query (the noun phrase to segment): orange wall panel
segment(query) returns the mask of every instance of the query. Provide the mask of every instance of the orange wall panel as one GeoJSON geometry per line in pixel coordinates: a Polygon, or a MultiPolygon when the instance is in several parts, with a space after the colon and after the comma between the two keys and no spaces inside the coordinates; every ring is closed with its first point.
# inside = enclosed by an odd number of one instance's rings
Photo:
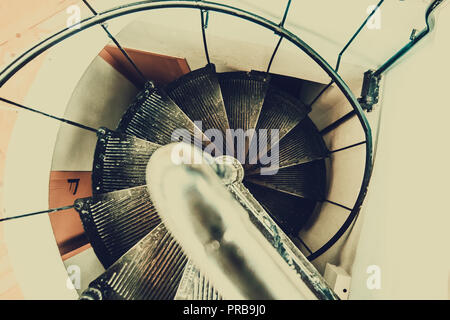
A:
{"type": "MultiPolygon", "coordinates": [[[[49,208],[55,208],[73,204],[76,199],[92,196],[91,183],[91,172],[67,171],[52,171],[50,175],[49,196],[49,208]]],[[[49,214],[56,242],[57,242],[61,255],[64,255],[85,245],[88,243],[81,220],[75,209],[62,211],[49,214]]]]}
{"type": "MultiPolygon", "coordinates": [[[[186,59],[163,55],[129,48],[123,48],[138,67],[147,79],[154,81],[157,85],[165,85],[177,79],[190,71],[188,64],[186,59]]],[[[116,46],[108,45],[99,54],[102,58],[133,83],[138,86],[142,85],[140,78],[136,71],[122,53],[116,46]]]]}

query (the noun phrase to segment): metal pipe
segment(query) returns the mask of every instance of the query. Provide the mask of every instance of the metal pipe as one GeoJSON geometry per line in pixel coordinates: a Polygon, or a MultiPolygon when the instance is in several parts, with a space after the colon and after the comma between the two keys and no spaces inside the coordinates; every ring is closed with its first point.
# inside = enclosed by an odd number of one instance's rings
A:
{"type": "Polygon", "coordinates": [[[372,76],[377,77],[388,70],[393,64],[403,56],[414,46],[421,40],[430,32],[434,29],[434,17],[432,14],[437,7],[446,0],[436,0],[431,3],[426,12],[425,17],[426,22],[426,26],[417,36],[413,36],[410,42],[403,47],[374,72],[372,76]]]}
{"type": "Polygon", "coordinates": [[[275,250],[252,224],[246,211],[232,197],[212,167],[210,158],[204,158],[201,150],[184,143],[177,143],[162,147],[153,154],[147,168],[148,189],[155,205],[165,225],[177,240],[185,252],[221,293],[225,299],[316,299],[315,295],[296,275],[275,250]]]}
{"type": "Polygon", "coordinates": [[[57,120],[64,123],[80,128],[91,132],[97,132],[97,129],[84,125],[74,121],[59,117],[52,115],[36,109],[28,107],[22,104],[0,97],[0,101],[11,105],[28,111],[33,112],[52,119],[57,120]]]}
{"type": "Polygon", "coordinates": [[[19,215],[15,216],[8,217],[0,219],[0,222],[8,221],[31,216],[49,213],[52,213],[70,209],[74,208],[74,205],[68,205],[70,206],[65,206],[57,208],[54,208],[46,210],[40,211],[24,214],[19,215]]]}

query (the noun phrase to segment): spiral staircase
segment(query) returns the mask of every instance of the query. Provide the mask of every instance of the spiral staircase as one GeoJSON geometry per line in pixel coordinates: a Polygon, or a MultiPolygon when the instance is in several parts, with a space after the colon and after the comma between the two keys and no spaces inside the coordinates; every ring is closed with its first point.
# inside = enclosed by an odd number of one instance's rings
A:
{"type": "MultiPolygon", "coordinates": [[[[279,144],[279,168],[275,174],[260,175],[260,164],[246,166],[243,182],[252,196],[256,199],[288,236],[295,238],[321,202],[326,198],[326,170],[324,160],[328,155],[328,151],[318,130],[308,116],[309,109],[302,102],[271,83],[269,74],[254,72],[239,72],[217,73],[213,64],[203,68],[190,72],[162,89],[149,81],[127,110],[115,131],[100,128],[94,159],[92,179],[93,197],[78,200],[76,204],[91,244],[104,267],[109,269],[93,285],[99,286],[100,297],[105,298],[167,299],[174,298],[180,280],[186,266],[187,258],[174,240],[160,223],[160,219],[147,190],[145,175],[147,164],[154,151],[163,145],[173,142],[172,133],[177,129],[186,129],[193,139],[196,130],[194,122],[200,121],[204,130],[218,128],[224,133],[229,129],[256,129],[256,137],[260,129],[276,129],[280,131],[279,144]]],[[[203,294],[208,295],[208,289],[203,294]]]]}
{"type": "MultiPolygon", "coordinates": [[[[4,193],[0,217],[0,298],[18,297],[45,299],[205,300],[230,299],[347,299],[350,286],[330,288],[325,267],[328,262],[352,273],[352,297],[430,297],[429,259],[418,261],[407,271],[402,263],[433,247],[439,260],[446,241],[416,237],[425,229],[439,236],[436,212],[443,211],[442,207],[419,206],[427,199],[436,199],[436,191],[405,187],[404,173],[415,170],[424,181],[434,175],[428,170],[416,170],[429,159],[416,158],[407,169],[402,156],[411,149],[406,136],[415,130],[405,127],[405,135],[398,134],[397,125],[404,119],[399,107],[423,120],[423,113],[410,107],[446,98],[436,90],[439,81],[420,86],[422,78],[437,80],[445,54],[445,28],[429,41],[438,45],[431,50],[437,59],[430,64],[418,55],[389,75],[382,105],[372,108],[378,103],[381,76],[435,28],[434,12],[445,0],[416,4],[379,1],[350,39],[366,5],[356,1],[345,9],[330,0],[327,4],[330,14],[309,19],[303,5],[319,14],[326,13],[322,6],[288,0],[283,3],[246,1],[233,8],[234,0],[221,3],[191,0],[139,1],[113,0],[118,6],[110,9],[111,0],[78,1],[84,19],[47,37],[35,34],[35,45],[14,58],[0,73],[0,113],[6,105],[11,118],[0,119],[3,127],[0,148],[0,193],[4,193]],[[364,202],[380,136],[381,108],[385,103],[390,111],[382,117],[400,120],[385,121],[384,144],[392,147],[388,157],[382,149],[369,201],[364,202]],[[75,172],[88,181],[80,187],[63,174],[64,188],[69,182],[70,200],[57,198],[64,193],[52,188],[53,173],[75,172]],[[200,166],[173,163],[167,155],[175,147],[201,154],[206,162],[200,166]],[[371,291],[366,281],[366,268],[375,262],[383,268],[384,290],[371,291]],[[406,67],[418,62],[414,84],[406,80],[409,92],[417,87],[422,94],[401,91],[406,67]],[[396,27],[360,36],[365,27],[377,29],[375,18],[384,2],[383,24],[396,27]],[[78,229],[66,248],[58,237],[74,225],[78,229]],[[407,43],[397,51],[405,36],[397,29],[414,27],[407,43]],[[372,230],[360,230],[356,222],[363,203],[364,227],[372,230]],[[393,34],[386,47],[372,45],[384,42],[387,30],[393,34]],[[3,153],[9,140],[6,167],[3,178],[3,153]],[[373,46],[360,61],[357,50],[373,46]],[[342,58],[358,37],[357,49],[342,58]],[[425,11],[425,28],[419,32],[413,13],[422,26],[425,11]],[[341,47],[334,69],[329,63],[341,47]],[[391,17],[401,13],[406,17],[401,23],[391,17]],[[245,133],[242,141],[232,136],[238,131],[245,133]],[[348,22],[333,12],[348,13],[348,22]],[[429,211],[432,218],[423,220],[422,211],[429,211]],[[371,127],[377,129],[373,149],[371,127]],[[407,220],[409,230],[398,233],[407,220]],[[167,12],[182,10],[168,19],[167,12]],[[303,40],[321,49],[318,53],[303,40]],[[16,84],[23,94],[14,95],[16,84]],[[339,30],[327,30],[338,22],[339,30]],[[409,201],[415,193],[421,201],[409,201]],[[354,93],[361,90],[361,97],[357,100],[354,93]],[[389,202],[384,213],[379,207],[389,202]],[[326,37],[315,42],[317,35],[326,37]]],[[[435,127],[446,127],[436,119],[428,120],[435,127]]],[[[64,10],[67,2],[58,1],[58,8],[64,10]]],[[[17,32],[12,38],[27,38],[17,32]]],[[[437,144],[426,144],[431,151],[437,144]]]]}
{"type": "MultiPolygon", "coordinates": [[[[361,108],[349,89],[336,72],[313,50],[283,27],[289,4],[281,24],[276,24],[245,11],[212,3],[193,1],[166,1],[137,4],[103,13],[86,20],[81,30],[95,24],[100,24],[124,55],[126,61],[139,73],[139,68],[108,30],[104,22],[118,15],[126,15],[141,10],[178,6],[200,10],[207,65],[187,73],[167,85],[146,78],[139,92],[122,117],[115,129],[102,127],[98,129],[46,113],[41,114],[96,134],[97,138],[92,169],[92,196],[76,200],[73,206],[79,214],[88,240],[106,271],[90,283],[89,287],[81,294],[81,299],[218,299],[227,298],[215,285],[215,278],[205,274],[201,263],[192,259],[162,222],[158,206],[152,198],[146,173],[153,154],[174,141],[173,133],[183,128],[187,134],[181,140],[206,151],[214,150],[213,155],[216,160],[228,154],[240,161],[238,179],[232,183],[224,182],[234,201],[240,205],[250,220],[297,278],[306,285],[309,299],[338,299],[337,295],[327,284],[311,262],[329,249],[344,235],[355,220],[365,195],[371,171],[371,154],[372,150],[370,129],[361,108]],[[275,32],[280,38],[267,70],[216,72],[216,66],[209,59],[205,34],[205,14],[207,10],[224,13],[251,21],[275,32]],[[292,89],[301,79],[281,76],[270,72],[270,66],[282,39],[288,40],[302,50],[330,76],[332,82],[313,94],[317,97],[306,104],[292,89]],[[364,141],[329,150],[323,136],[341,124],[342,118],[319,130],[310,114],[317,100],[332,84],[342,92],[351,109],[346,119],[352,118],[363,129],[364,141]],[[328,196],[333,186],[330,182],[334,153],[360,146],[363,154],[363,174],[357,190],[353,190],[352,204],[343,205],[328,196]],[[345,212],[345,218],[334,226],[330,236],[324,235],[312,250],[302,238],[302,232],[318,231],[317,221],[323,222],[323,207],[325,203],[345,212]],[[225,137],[232,131],[255,132],[248,135],[243,145],[226,139],[222,141],[211,131],[215,129],[225,137]],[[272,130],[278,131],[278,139],[266,135],[272,130]],[[268,141],[269,149],[261,150],[261,141],[268,141]],[[267,158],[276,159],[276,167],[267,162],[267,158]],[[243,148],[243,157],[238,157],[243,148]]],[[[44,51],[50,45],[42,43],[28,52],[29,56],[20,57],[0,76],[0,84],[5,83],[37,53],[44,51]]],[[[55,38],[50,46],[78,32],[67,30],[55,38]]],[[[15,105],[31,111],[35,110],[16,103],[15,105]]],[[[63,207],[53,211],[68,209],[63,207]]]]}

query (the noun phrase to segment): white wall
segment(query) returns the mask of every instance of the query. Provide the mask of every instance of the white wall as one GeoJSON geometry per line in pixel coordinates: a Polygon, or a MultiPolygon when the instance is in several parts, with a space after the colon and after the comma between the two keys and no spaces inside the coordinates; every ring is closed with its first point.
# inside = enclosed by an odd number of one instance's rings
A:
{"type": "Polygon", "coordinates": [[[416,47],[385,75],[380,137],[373,176],[364,210],[364,217],[360,242],[357,250],[352,279],[351,298],[362,299],[448,299],[449,253],[449,235],[450,219],[448,203],[449,159],[450,153],[448,149],[450,112],[448,98],[448,74],[450,70],[450,45],[448,40],[450,36],[450,6],[446,5],[439,11],[435,32],[416,47]],[[378,265],[381,272],[381,289],[369,290],[366,283],[369,276],[366,272],[369,265],[378,265]]]}
{"type": "MultiPolygon", "coordinates": [[[[56,137],[60,126],[60,122],[21,109],[11,137],[6,160],[4,193],[5,201],[5,217],[48,209],[49,178],[56,137]]],[[[48,215],[39,215],[25,219],[18,219],[4,225],[5,239],[14,272],[25,299],[72,299],[78,297],[75,290],[67,287],[67,274],[54,238],[48,215]]],[[[23,104],[54,115],[62,117],[70,98],[86,68],[107,42],[101,27],[90,29],[83,33],[67,40],[64,46],[59,45],[50,50],[23,104]],[[83,54],[73,55],[82,48],[83,54]]]]}
{"type": "MultiPolygon", "coordinates": [[[[100,57],[96,56],[79,81],[69,101],[64,117],[93,128],[106,127],[112,130],[116,128],[120,119],[138,92],[137,88],[128,80],[100,57]]],[[[58,133],[52,164],[52,170],[61,171],[91,171],[97,138],[96,134],[68,125],[62,124],[58,133]]]]}

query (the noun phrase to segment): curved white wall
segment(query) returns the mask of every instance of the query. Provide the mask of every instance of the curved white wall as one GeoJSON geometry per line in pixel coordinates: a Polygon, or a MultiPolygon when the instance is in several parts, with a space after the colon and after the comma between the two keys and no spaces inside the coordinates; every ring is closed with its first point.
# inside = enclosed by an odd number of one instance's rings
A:
{"type": "MultiPolygon", "coordinates": [[[[25,111],[20,111],[10,142],[6,162],[4,191],[5,203],[5,216],[10,216],[47,209],[48,205],[49,176],[56,136],[60,126],[60,122],[25,111]]],[[[67,287],[67,275],[54,239],[52,229],[47,214],[13,221],[4,225],[5,239],[14,272],[25,299],[72,299],[78,297],[76,291],[67,287]]],[[[24,104],[57,116],[64,116],[66,107],[79,80],[88,66],[109,40],[100,27],[95,27],[65,41],[63,45],[59,45],[50,50],[25,100],[24,104]]]]}
{"type": "Polygon", "coordinates": [[[450,262],[448,251],[450,218],[448,206],[448,184],[450,180],[450,172],[448,164],[450,155],[448,148],[450,110],[448,104],[448,75],[450,71],[449,53],[450,21],[450,7],[448,4],[438,10],[436,30],[414,48],[384,76],[381,129],[374,171],[367,200],[363,210],[364,216],[360,241],[353,270],[351,297],[361,299],[448,299],[450,262]],[[381,285],[379,289],[367,287],[367,281],[374,271],[367,273],[367,268],[372,265],[379,266],[381,285]]]}
{"type": "MultiPolygon", "coordinates": [[[[422,86],[414,87],[420,77],[412,77],[413,71],[418,75],[428,74],[427,79],[434,79],[443,66],[431,63],[435,73],[424,67],[449,52],[443,46],[446,42],[445,27],[440,27],[440,35],[436,34],[433,48],[415,50],[418,54],[393,70],[386,79],[385,112],[384,119],[398,119],[388,121],[383,125],[384,146],[380,144],[377,166],[371,188],[379,191],[370,195],[366,210],[369,214],[364,224],[362,241],[354,269],[353,297],[372,297],[378,294],[364,290],[365,266],[379,256],[386,264],[383,269],[402,272],[401,264],[393,263],[417,251],[404,250],[402,255],[396,256],[395,248],[404,248],[404,241],[395,242],[394,236],[406,224],[415,223],[404,236],[414,236],[422,221],[420,212],[444,212],[445,208],[435,201],[431,192],[426,192],[428,201],[433,207],[425,207],[419,212],[419,207],[410,200],[412,194],[417,199],[423,196],[413,184],[408,184],[403,197],[396,197],[410,175],[400,169],[404,168],[404,155],[417,144],[413,143],[403,145],[405,139],[417,132],[416,140],[429,147],[428,151],[442,150],[435,144],[423,140],[414,124],[424,122],[439,124],[431,129],[445,128],[444,118],[438,113],[423,113],[422,104],[429,104],[429,99],[413,95],[421,90],[433,91],[436,103],[445,92],[445,78],[434,87],[423,79],[422,86]],[[403,132],[408,134],[397,136],[400,123],[405,124],[404,114],[410,117],[403,132]],[[400,171],[387,171],[391,180],[385,180],[386,169],[398,164],[400,171]],[[379,232],[384,225],[381,221],[390,221],[385,235],[379,232]],[[386,244],[391,250],[381,251],[383,239],[390,239],[386,244]],[[405,108],[388,116],[389,107],[405,108]],[[405,78],[414,79],[414,84],[406,85],[405,78]],[[393,160],[391,155],[396,153],[400,155],[393,160]],[[391,247],[391,241],[399,244],[391,247]],[[393,190],[391,195],[385,190],[393,190]],[[374,253],[369,258],[367,252],[374,253]],[[398,172],[405,174],[396,176],[398,172]]],[[[14,215],[48,208],[48,181],[59,123],[21,110],[8,150],[5,184],[6,216],[14,215]]],[[[88,95],[75,90],[89,65],[109,40],[100,27],[94,27],[52,49],[24,103],[57,116],[69,115],[81,121],[85,109],[76,109],[77,96],[88,100],[96,94],[90,90],[88,95]],[[72,103],[70,110],[65,108],[72,103]]],[[[48,217],[44,215],[5,224],[5,236],[16,276],[26,298],[77,298],[76,292],[66,288],[67,275],[54,240],[48,217]]],[[[309,41],[311,45],[327,57],[333,57],[359,24],[370,1],[358,1],[358,6],[348,6],[354,9],[344,14],[359,17],[349,20],[334,16],[336,11],[333,6],[314,7],[298,7],[298,3],[292,7],[287,26],[309,41]],[[337,33],[338,26],[327,26],[323,23],[333,17],[342,22],[337,33]],[[313,25],[319,29],[312,33],[313,25]],[[330,43],[330,37],[338,40],[330,43]],[[314,17],[322,12],[320,19],[314,17]],[[318,27],[314,24],[323,21],[318,27]]],[[[361,71],[374,62],[374,58],[395,50],[399,44],[397,40],[364,54],[364,50],[373,40],[367,32],[363,41],[346,56],[343,68],[354,89],[359,91],[361,71]],[[366,67],[354,67],[362,62],[366,67]]],[[[272,71],[324,82],[328,81],[302,57],[290,61],[293,51],[284,43],[272,71]]],[[[277,39],[273,34],[265,34],[260,37],[251,37],[253,43],[247,44],[245,51],[250,52],[250,60],[231,59],[235,64],[223,66],[230,69],[251,66],[256,69],[261,69],[271,55],[272,46],[261,48],[261,42],[275,44],[277,39]]],[[[220,34],[227,34],[227,21],[218,19],[208,28],[211,38],[211,57],[217,61],[226,61],[242,51],[221,47],[220,34]]],[[[53,164],[55,169],[90,170],[87,157],[70,159],[61,142],[53,164]]],[[[242,6],[272,17],[280,18],[283,6],[279,3],[264,1],[266,7],[254,1],[242,1],[242,6]]],[[[205,64],[201,43],[195,42],[195,49],[182,51],[178,54],[171,52],[159,52],[179,56],[187,56],[192,70],[205,64]]],[[[430,176],[422,176],[421,165],[429,159],[422,157],[411,157],[410,170],[432,185],[431,175],[439,177],[440,167],[436,165],[430,176]]],[[[122,37],[125,46],[152,51],[159,51],[145,38],[139,38],[138,42],[122,37]]],[[[240,33],[241,27],[238,21],[233,27],[236,47],[248,40],[250,35],[246,33],[240,33]]],[[[128,21],[128,17],[109,22],[110,27],[116,34],[128,21]]],[[[197,16],[190,28],[198,42],[199,25],[198,12],[192,10],[192,17],[197,16]]],[[[325,102],[318,102],[316,117],[329,107],[325,102]]],[[[334,107],[331,120],[337,117],[346,109],[334,107]]],[[[156,26],[164,24],[164,15],[158,14],[159,20],[151,20],[156,26]]],[[[161,38],[156,47],[164,51],[168,46],[161,38]]],[[[427,243],[432,247],[439,239],[431,235],[427,243]]],[[[427,254],[426,248],[415,242],[420,254],[427,254]]],[[[129,26],[137,29],[146,15],[129,26]]],[[[342,142],[342,138],[330,137],[328,143],[342,142]]],[[[443,104],[437,104],[440,113],[446,111],[443,104]]],[[[383,36],[397,31],[383,29],[383,36]]],[[[92,153],[92,141],[84,147],[92,153]]],[[[76,129],[70,129],[66,134],[71,137],[76,129]]],[[[155,39],[157,31],[146,35],[155,39]]],[[[378,33],[377,38],[381,42],[386,39],[378,33]]],[[[94,126],[102,119],[97,120],[87,123],[94,126]]],[[[439,137],[446,132],[432,131],[439,137]]],[[[430,229],[437,226],[428,219],[430,229]]],[[[407,276],[397,279],[406,283],[407,276]]],[[[401,9],[396,15],[410,11],[401,9]]],[[[440,165],[443,158],[435,157],[440,165]]],[[[440,194],[440,199],[445,199],[445,194],[440,194]]],[[[337,95],[331,92],[328,98],[337,95]]],[[[101,109],[107,106],[96,104],[101,109]]],[[[410,24],[408,19],[402,26],[410,24]]],[[[189,43],[189,37],[182,40],[189,43]]],[[[442,217],[435,216],[441,222],[442,217]]],[[[439,262],[442,255],[437,255],[439,262]]],[[[166,20],[165,25],[172,23],[166,20]]]]}

